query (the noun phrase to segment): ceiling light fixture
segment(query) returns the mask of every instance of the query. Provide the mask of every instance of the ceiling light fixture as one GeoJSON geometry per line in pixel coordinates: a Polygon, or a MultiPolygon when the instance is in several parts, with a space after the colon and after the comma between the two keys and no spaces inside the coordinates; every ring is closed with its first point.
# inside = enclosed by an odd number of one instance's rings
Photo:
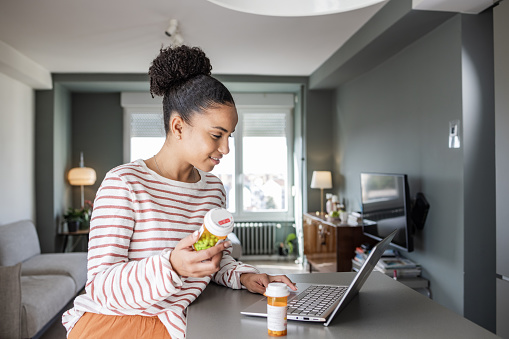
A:
{"type": "Polygon", "coordinates": [[[165,34],[169,37],[170,37],[171,43],[173,45],[181,45],[184,43],[184,39],[180,33],[178,22],[176,19],[171,19],[170,22],[169,27],[165,30],[165,34]]]}
{"type": "Polygon", "coordinates": [[[312,16],[339,13],[358,9],[376,4],[388,0],[275,0],[259,0],[255,1],[251,0],[208,0],[208,1],[223,7],[230,9],[247,13],[271,16],[285,16],[289,17],[312,16]]]}

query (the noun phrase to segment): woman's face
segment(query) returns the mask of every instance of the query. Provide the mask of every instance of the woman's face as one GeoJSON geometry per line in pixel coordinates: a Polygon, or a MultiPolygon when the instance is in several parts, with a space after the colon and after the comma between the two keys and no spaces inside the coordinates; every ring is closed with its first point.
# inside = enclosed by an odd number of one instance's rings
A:
{"type": "Polygon", "coordinates": [[[182,131],[182,141],[187,159],[193,166],[207,172],[212,171],[215,166],[219,164],[222,157],[229,153],[228,139],[234,131],[238,121],[238,116],[235,106],[225,105],[220,105],[194,114],[191,118],[190,124],[184,124],[182,131]]]}

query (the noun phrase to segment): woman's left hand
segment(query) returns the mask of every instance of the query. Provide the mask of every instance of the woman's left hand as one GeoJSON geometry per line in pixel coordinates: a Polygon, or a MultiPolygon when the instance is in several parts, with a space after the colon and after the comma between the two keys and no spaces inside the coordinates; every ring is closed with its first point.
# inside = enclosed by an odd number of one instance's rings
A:
{"type": "Polygon", "coordinates": [[[275,282],[279,282],[284,283],[290,287],[293,291],[297,290],[296,284],[291,281],[287,276],[283,275],[276,275],[274,276],[265,274],[247,273],[243,273],[240,277],[241,284],[247,288],[251,292],[255,293],[264,294],[267,287],[269,283],[275,282]]]}

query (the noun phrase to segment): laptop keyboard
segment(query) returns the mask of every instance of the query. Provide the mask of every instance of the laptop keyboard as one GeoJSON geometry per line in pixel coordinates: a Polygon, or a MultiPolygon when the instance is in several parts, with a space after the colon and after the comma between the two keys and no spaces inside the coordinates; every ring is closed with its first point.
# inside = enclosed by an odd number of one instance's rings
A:
{"type": "Polygon", "coordinates": [[[295,314],[313,316],[319,316],[338,300],[342,297],[348,288],[348,286],[311,286],[303,291],[288,303],[288,314],[295,314]]]}

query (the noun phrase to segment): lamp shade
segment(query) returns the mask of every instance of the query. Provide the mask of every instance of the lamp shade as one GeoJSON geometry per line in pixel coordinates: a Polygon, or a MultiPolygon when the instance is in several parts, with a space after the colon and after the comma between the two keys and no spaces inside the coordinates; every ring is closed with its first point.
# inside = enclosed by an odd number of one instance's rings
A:
{"type": "Polygon", "coordinates": [[[332,176],[330,171],[314,171],[312,176],[311,185],[310,187],[313,188],[327,189],[332,188],[332,176]]]}
{"type": "Polygon", "coordinates": [[[71,169],[68,174],[68,179],[71,185],[76,186],[80,186],[93,185],[96,180],[96,173],[94,169],[86,167],[77,167],[71,169]]]}

